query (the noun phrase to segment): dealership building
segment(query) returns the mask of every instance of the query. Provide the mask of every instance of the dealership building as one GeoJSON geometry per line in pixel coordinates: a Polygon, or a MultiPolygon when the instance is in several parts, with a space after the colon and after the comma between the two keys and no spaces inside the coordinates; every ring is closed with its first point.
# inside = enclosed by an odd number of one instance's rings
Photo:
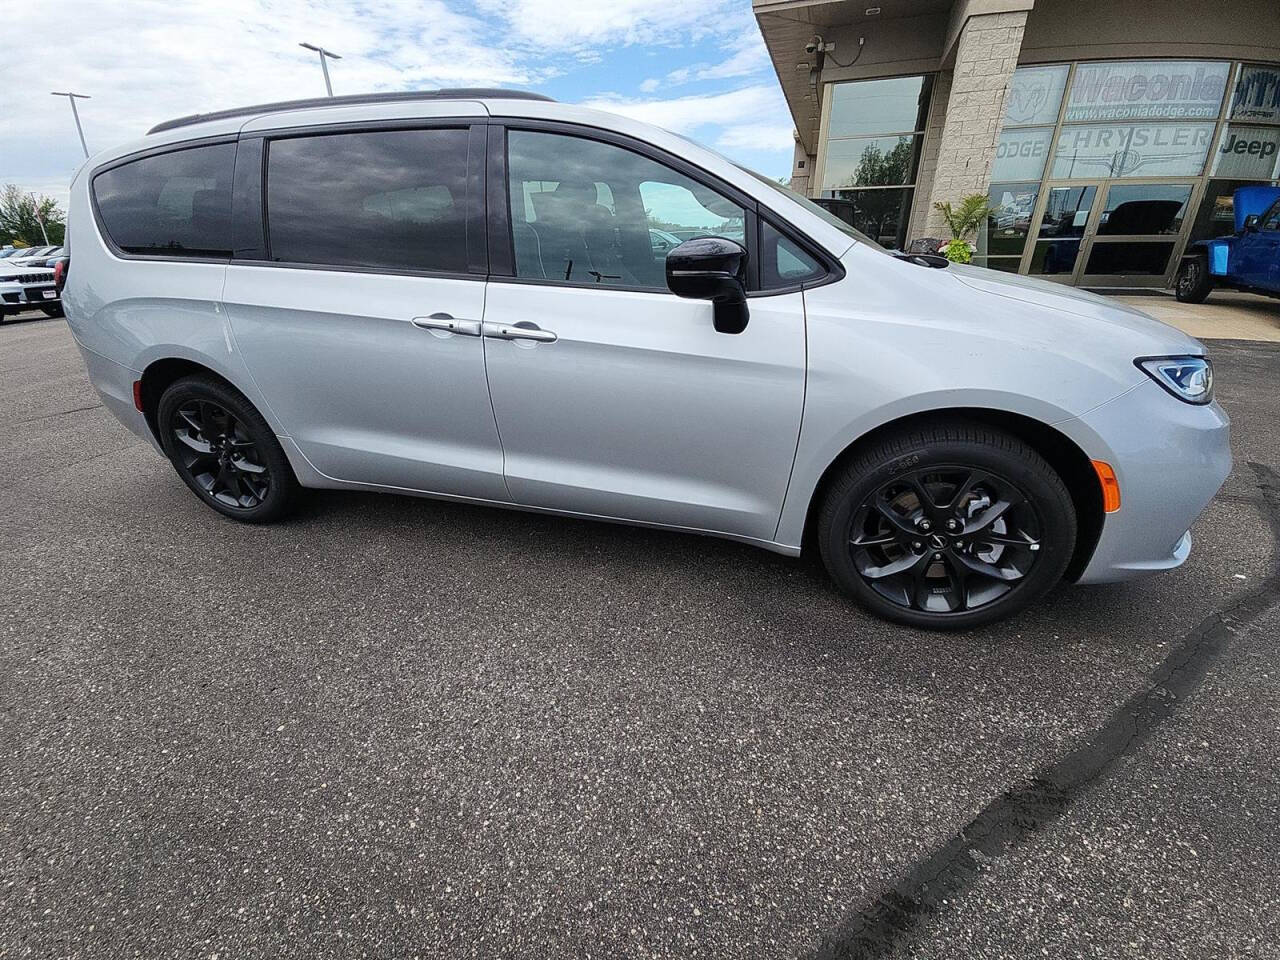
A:
{"type": "Polygon", "coordinates": [[[1244,184],[1275,184],[1280,176],[1280,0],[753,0],[753,8],[795,123],[797,143],[791,184],[888,246],[906,247],[912,240],[949,235],[933,205],[977,192],[988,194],[993,209],[978,237],[978,264],[1088,286],[1164,286],[1189,242],[1233,231],[1231,193],[1244,184]]]}

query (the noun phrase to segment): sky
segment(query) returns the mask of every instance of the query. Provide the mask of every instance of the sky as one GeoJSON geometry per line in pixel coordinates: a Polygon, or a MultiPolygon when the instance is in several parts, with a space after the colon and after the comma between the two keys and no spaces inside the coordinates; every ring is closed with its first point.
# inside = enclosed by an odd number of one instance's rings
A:
{"type": "Polygon", "coordinates": [[[297,45],[305,40],[343,55],[329,64],[335,95],[457,86],[500,86],[536,90],[560,100],[611,110],[688,135],[769,176],[784,177],[790,174],[793,125],[747,0],[367,0],[59,0],[53,15],[48,4],[8,4],[0,18],[5,37],[43,38],[20,57],[0,57],[0,181],[55,198],[65,206],[68,185],[83,157],[67,100],[50,96],[51,89],[92,95],[77,102],[90,154],[141,136],[156,122],[182,115],[285,99],[322,96],[325,91],[317,55],[297,45]]]}

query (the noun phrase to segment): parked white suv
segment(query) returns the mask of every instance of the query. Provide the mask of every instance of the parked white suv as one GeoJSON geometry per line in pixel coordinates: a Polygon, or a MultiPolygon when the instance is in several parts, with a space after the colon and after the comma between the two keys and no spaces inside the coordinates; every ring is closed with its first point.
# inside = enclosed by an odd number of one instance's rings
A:
{"type": "Polygon", "coordinates": [[[0,259],[0,322],[10,315],[37,308],[52,317],[61,316],[62,310],[59,293],[56,288],[54,271],[43,266],[37,267],[9,263],[9,258],[0,259]]]}
{"type": "Polygon", "coordinates": [[[197,497],[220,514],[247,522],[280,518],[305,486],[392,491],[714,534],[794,556],[811,544],[841,588],[883,616],[923,626],[971,626],[1014,612],[1062,579],[1106,582],[1177,566],[1189,554],[1191,525],[1230,471],[1226,417],[1212,399],[1211,370],[1202,344],[1136,310],[1073,289],[920,256],[893,256],[804,199],[674,134],[608,114],[503,91],[447,91],[269,105],[174,121],[88,162],[72,183],[66,309],[95,387],[120,419],[164,454],[197,497]]]}

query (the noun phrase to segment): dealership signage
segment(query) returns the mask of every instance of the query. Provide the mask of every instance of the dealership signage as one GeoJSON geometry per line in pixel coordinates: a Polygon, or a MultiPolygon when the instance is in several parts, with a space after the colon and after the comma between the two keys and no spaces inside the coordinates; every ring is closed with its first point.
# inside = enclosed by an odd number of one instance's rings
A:
{"type": "Polygon", "coordinates": [[[1051,176],[1055,179],[1151,176],[1198,176],[1202,171],[1214,130],[1214,123],[1154,123],[1150,124],[1097,124],[1064,127],[1054,157],[1051,176]]]}
{"type": "Polygon", "coordinates": [[[1215,159],[1213,175],[1235,179],[1249,179],[1268,180],[1275,176],[1280,145],[1280,127],[1250,126],[1230,124],[1224,131],[1215,159]]]}
{"type": "Polygon", "coordinates": [[[1230,76],[1230,64],[1225,62],[1169,61],[1136,61],[1079,64],[1072,82],[1065,117],[1068,122],[1119,120],[1210,118],[1218,115],[1230,76]]]}
{"type": "Polygon", "coordinates": [[[1067,65],[1042,67],[1019,67],[1015,73],[1006,103],[1005,126],[1021,126],[1056,123],[1069,69],[1067,65]]]}
{"type": "Polygon", "coordinates": [[[1230,115],[1232,119],[1266,122],[1280,122],[1280,67],[1249,65],[1243,68],[1233,96],[1230,115]]]}
{"type": "Polygon", "coordinates": [[[999,182],[1041,180],[1053,133],[1053,128],[1036,128],[1004,130],[997,145],[996,158],[992,172],[992,181],[999,182]]]}

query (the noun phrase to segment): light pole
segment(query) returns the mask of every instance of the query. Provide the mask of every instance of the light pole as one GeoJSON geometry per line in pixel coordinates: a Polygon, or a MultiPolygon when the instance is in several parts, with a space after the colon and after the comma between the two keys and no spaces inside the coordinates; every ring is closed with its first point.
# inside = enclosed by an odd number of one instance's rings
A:
{"type": "Polygon", "coordinates": [[[326,58],[341,59],[341,56],[336,54],[321,47],[308,43],[299,43],[301,47],[314,51],[318,53],[324,77],[327,93],[329,97],[333,97],[333,92],[327,67],[326,58]]]}
{"type": "Polygon", "coordinates": [[[89,96],[71,92],[51,92],[51,95],[67,97],[70,103],[78,134],[81,142],[85,157],[89,158],[89,153],[80,121],[78,116],[78,112],[75,102],[76,98],[87,99],[92,98],[89,96]]]}
{"type": "Polygon", "coordinates": [[[41,230],[45,245],[49,245],[48,236],[43,217],[40,210],[39,202],[33,194],[30,195],[33,205],[34,213],[41,230]]]}

